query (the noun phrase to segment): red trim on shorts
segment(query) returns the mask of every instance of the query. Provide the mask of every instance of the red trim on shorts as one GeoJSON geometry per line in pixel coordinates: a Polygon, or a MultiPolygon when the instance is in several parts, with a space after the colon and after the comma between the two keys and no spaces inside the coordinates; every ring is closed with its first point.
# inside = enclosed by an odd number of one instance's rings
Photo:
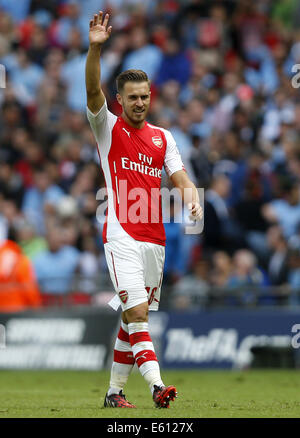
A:
{"type": "Polygon", "coordinates": [[[111,254],[113,266],[114,273],[116,281],[117,286],[118,288],[118,282],[116,273],[114,259],[112,251],[111,254]]]}
{"type": "Polygon", "coordinates": [[[150,337],[149,332],[141,331],[141,332],[132,333],[129,337],[131,346],[135,345],[136,343],[143,342],[152,342],[151,338],[150,337]]]}
{"type": "Polygon", "coordinates": [[[152,350],[143,350],[139,352],[136,355],[135,359],[138,366],[139,367],[146,362],[151,361],[158,361],[155,352],[152,350]]]}
{"type": "Polygon", "coordinates": [[[134,357],[132,352],[128,351],[127,352],[123,352],[116,350],[114,350],[114,362],[125,364],[133,365],[135,361],[134,357]]]}
{"type": "Polygon", "coordinates": [[[118,339],[125,342],[130,343],[129,336],[129,335],[121,326],[120,328],[117,338],[118,336],[118,339]]]}

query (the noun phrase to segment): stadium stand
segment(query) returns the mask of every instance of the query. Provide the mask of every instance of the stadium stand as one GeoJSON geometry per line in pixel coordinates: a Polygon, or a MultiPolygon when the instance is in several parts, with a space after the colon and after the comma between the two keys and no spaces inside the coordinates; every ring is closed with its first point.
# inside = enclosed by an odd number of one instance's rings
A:
{"type": "Polygon", "coordinates": [[[143,0],[58,0],[36,1],[0,0],[0,62],[6,69],[6,87],[0,90],[0,239],[13,238],[32,261],[46,305],[52,303],[51,294],[80,293],[68,303],[91,303],[90,298],[84,299],[81,294],[91,295],[97,292],[107,276],[101,240],[102,225],[95,214],[99,205],[95,195],[104,184],[93,137],[85,116],[86,101],[84,75],[89,19],[99,8],[111,12],[114,33],[102,54],[102,80],[110,109],[117,114],[120,109],[115,97],[115,76],[124,69],[132,67],[145,69],[152,80],[152,103],[148,120],[172,131],[186,167],[197,186],[205,189],[205,229],[200,236],[187,237],[179,224],[167,224],[167,251],[165,285],[170,299],[174,297],[178,307],[192,305],[186,292],[195,290],[195,296],[200,295],[201,305],[219,288],[226,294],[222,305],[234,305],[229,292],[253,287],[261,292],[262,298],[253,300],[246,294],[236,301],[251,305],[278,304],[296,305],[300,303],[300,94],[293,66],[300,63],[300,7],[297,2],[262,0],[219,1],[193,0],[143,0]],[[66,261],[68,278],[46,287],[40,276],[54,278],[53,266],[44,261],[60,257],[66,261]],[[63,230],[57,248],[51,241],[49,229],[63,230]],[[180,251],[182,262],[173,256],[180,251]],[[270,297],[264,300],[266,289],[270,297]],[[74,287],[75,274],[79,276],[74,287]]]}

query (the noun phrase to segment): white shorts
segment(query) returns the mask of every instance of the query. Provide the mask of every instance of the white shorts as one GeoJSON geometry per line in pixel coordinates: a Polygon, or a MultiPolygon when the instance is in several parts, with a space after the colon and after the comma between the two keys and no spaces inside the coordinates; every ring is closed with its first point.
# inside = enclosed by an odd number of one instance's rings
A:
{"type": "Polygon", "coordinates": [[[117,295],[109,304],[116,310],[121,303],[122,311],[125,311],[147,301],[149,305],[149,310],[158,310],[159,305],[165,255],[165,247],[157,244],[138,241],[129,236],[118,240],[112,240],[104,244],[105,255],[111,278],[117,295]]]}

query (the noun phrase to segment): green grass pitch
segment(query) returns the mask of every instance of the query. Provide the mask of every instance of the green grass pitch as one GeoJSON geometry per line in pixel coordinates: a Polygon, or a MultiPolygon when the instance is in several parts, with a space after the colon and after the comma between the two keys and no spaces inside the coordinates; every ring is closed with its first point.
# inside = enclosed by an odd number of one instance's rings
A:
{"type": "Polygon", "coordinates": [[[162,374],[165,384],[175,384],[178,391],[178,397],[171,405],[169,409],[155,409],[148,387],[138,372],[132,373],[124,391],[129,401],[137,405],[137,409],[121,409],[103,408],[103,400],[109,379],[109,372],[61,371],[0,371],[0,418],[132,418],[259,418],[275,418],[300,417],[300,371],[290,370],[213,371],[180,370],[176,371],[163,371],[162,374]]]}

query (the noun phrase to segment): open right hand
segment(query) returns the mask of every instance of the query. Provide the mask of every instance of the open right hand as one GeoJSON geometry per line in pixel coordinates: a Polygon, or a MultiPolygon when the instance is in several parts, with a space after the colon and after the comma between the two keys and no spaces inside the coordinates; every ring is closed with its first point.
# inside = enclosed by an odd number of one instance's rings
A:
{"type": "Polygon", "coordinates": [[[106,14],[103,20],[103,12],[99,10],[99,14],[94,14],[94,19],[90,20],[89,27],[89,40],[91,45],[98,44],[98,45],[102,45],[110,36],[112,30],[112,26],[107,27],[109,18],[109,14],[106,14]]]}

